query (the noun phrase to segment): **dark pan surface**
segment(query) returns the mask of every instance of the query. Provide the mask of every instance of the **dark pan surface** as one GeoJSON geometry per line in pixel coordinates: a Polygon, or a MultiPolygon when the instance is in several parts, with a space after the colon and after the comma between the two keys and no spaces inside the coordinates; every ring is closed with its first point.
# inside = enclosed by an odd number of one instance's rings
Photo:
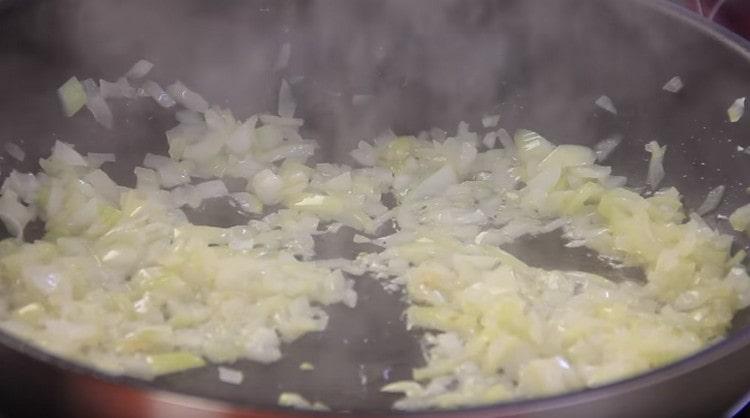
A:
{"type": "MultiPolygon", "coordinates": [[[[140,57],[157,63],[152,76],[163,84],[179,78],[214,103],[231,108],[239,118],[274,109],[279,79],[305,76],[294,88],[308,132],[321,143],[321,159],[345,162],[356,143],[390,127],[401,134],[438,126],[452,131],[461,119],[477,125],[481,114],[499,111],[503,128],[532,128],[558,143],[593,144],[611,134],[622,134],[626,140],[610,159],[616,173],[629,176],[632,187],[644,183],[648,156],[642,146],[651,139],[668,144],[665,184],[679,187],[689,208],[697,207],[710,189],[722,183],[729,187],[718,213],[726,215],[749,199],[743,190],[750,185],[750,156],[737,152],[737,145],[750,146],[750,116],[735,124],[726,123],[726,109],[736,98],[750,94],[750,64],[747,51],[661,2],[565,0],[449,1],[371,1],[107,0],[41,0],[18,4],[0,16],[0,140],[18,143],[29,155],[21,165],[4,155],[0,166],[4,177],[11,169],[36,170],[36,158],[46,155],[55,139],[71,142],[84,151],[118,153],[117,179],[133,183],[132,169],[147,152],[166,152],[163,132],[175,123],[170,113],[145,100],[114,105],[115,129],[111,132],[99,127],[87,113],[66,120],[59,110],[54,90],[70,76],[115,79],[140,57]],[[274,70],[275,58],[284,42],[292,44],[292,56],[287,69],[274,70]],[[613,99],[620,113],[615,117],[594,106],[593,101],[604,93],[613,99]],[[663,83],[679,74],[687,86],[676,95],[661,91],[663,83]],[[363,108],[351,106],[352,94],[372,94],[376,98],[363,108]]],[[[378,392],[384,383],[410,377],[411,368],[422,363],[417,332],[406,332],[402,319],[403,303],[373,280],[361,279],[356,286],[361,298],[356,310],[332,306],[328,331],[306,336],[284,348],[284,359],[268,366],[242,362],[232,366],[244,370],[246,379],[240,387],[220,383],[214,366],[143,382],[127,378],[107,379],[249,406],[273,407],[280,391],[294,391],[339,410],[386,410],[395,398],[378,392]],[[302,361],[315,363],[315,371],[299,371],[302,361]]],[[[697,359],[622,385],[542,402],[526,402],[493,412],[499,416],[592,401],[654,384],[665,403],[682,394],[678,388],[655,385],[663,377],[681,374],[734,352],[697,382],[710,383],[702,397],[705,408],[724,408],[750,384],[750,369],[737,370],[742,348],[750,341],[748,312],[738,315],[733,342],[697,359]]],[[[0,398],[20,404],[32,397],[30,391],[43,380],[56,400],[63,403],[65,378],[58,370],[16,354],[22,349],[35,358],[80,372],[81,368],[48,357],[3,334],[0,361],[13,371],[0,373],[0,398]]],[[[520,241],[508,249],[535,266],[608,272],[607,268],[585,252],[562,251],[562,242],[553,235],[520,241]]],[[[351,247],[351,231],[320,245],[322,255],[352,257],[363,248],[351,247]]],[[[219,225],[236,221],[235,215],[221,208],[196,220],[219,225]]],[[[674,410],[686,416],[698,412],[687,404],[674,410]]],[[[620,395],[613,412],[622,411],[628,401],[620,395]]],[[[727,225],[712,218],[721,229],[727,225]]]]}

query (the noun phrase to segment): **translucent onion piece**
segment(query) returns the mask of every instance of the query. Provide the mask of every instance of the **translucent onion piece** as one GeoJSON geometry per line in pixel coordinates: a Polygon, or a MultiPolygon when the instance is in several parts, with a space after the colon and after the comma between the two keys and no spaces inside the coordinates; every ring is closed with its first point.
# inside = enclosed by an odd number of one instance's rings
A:
{"type": "Polygon", "coordinates": [[[93,80],[87,79],[82,83],[87,96],[86,106],[92,114],[98,123],[108,129],[112,129],[113,125],[113,116],[110,108],[101,94],[97,85],[93,80]]]}
{"type": "Polygon", "coordinates": [[[486,115],[481,118],[481,123],[484,128],[492,128],[496,127],[499,122],[500,118],[500,115],[486,115]]]}
{"type": "Polygon", "coordinates": [[[677,93],[682,89],[684,85],[682,80],[679,76],[675,76],[668,81],[666,83],[662,88],[666,91],[673,93],[677,93]]]}
{"type": "Polygon", "coordinates": [[[616,108],[611,98],[605,95],[603,95],[596,99],[595,104],[599,107],[605,110],[610,113],[614,114],[618,113],[616,108]]]}
{"type": "Polygon", "coordinates": [[[5,142],[4,147],[6,151],[11,157],[20,162],[24,161],[26,155],[24,151],[17,144],[10,142],[5,142]]]}
{"type": "Polygon", "coordinates": [[[202,113],[205,113],[210,107],[203,97],[188,88],[181,82],[177,81],[166,88],[170,96],[179,103],[186,107],[187,109],[202,113]]]}
{"type": "Polygon", "coordinates": [[[133,65],[130,69],[124,76],[131,79],[137,79],[142,78],[148,74],[151,70],[153,68],[154,64],[146,60],[142,59],[133,65]]]}
{"type": "Polygon", "coordinates": [[[242,371],[221,366],[217,368],[219,380],[223,382],[235,385],[239,385],[243,382],[244,378],[244,374],[242,371]]]}
{"type": "Polygon", "coordinates": [[[70,77],[57,91],[58,97],[62,105],[64,114],[68,117],[70,117],[77,113],[86,103],[87,99],[87,96],[82,84],[81,84],[76,77],[70,77]]]}
{"type": "Polygon", "coordinates": [[[745,108],[745,102],[746,98],[742,97],[735,100],[732,104],[727,110],[728,118],[730,122],[735,123],[741,119],[744,114],[745,108]]]}
{"type": "Polygon", "coordinates": [[[696,211],[697,214],[701,216],[705,215],[715,210],[720,204],[724,194],[725,190],[725,185],[720,185],[710,190],[703,202],[696,211]]]}
{"type": "Polygon", "coordinates": [[[663,179],[665,175],[665,169],[664,171],[663,161],[666,151],[667,146],[660,147],[656,141],[652,141],[645,145],[645,150],[652,154],[649,163],[646,183],[652,190],[656,190],[663,179]]]}
{"type": "Polygon", "coordinates": [[[622,140],[622,136],[616,135],[605,139],[597,143],[594,147],[594,151],[596,155],[597,162],[602,162],[606,161],[609,156],[619,145],[622,140]]]}
{"type": "Polygon", "coordinates": [[[175,99],[170,96],[160,85],[153,81],[147,79],[144,83],[142,88],[147,95],[151,97],[161,106],[165,108],[169,108],[175,105],[176,103],[175,99]]]}

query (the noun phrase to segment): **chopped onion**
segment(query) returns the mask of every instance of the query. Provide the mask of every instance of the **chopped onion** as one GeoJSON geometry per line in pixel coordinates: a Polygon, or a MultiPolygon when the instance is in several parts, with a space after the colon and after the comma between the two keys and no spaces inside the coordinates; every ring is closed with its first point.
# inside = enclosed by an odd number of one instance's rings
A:
{"type": "Polygon", "coordinates": [[[376,162],[376,156],[375,149],[368,143],[364,141],[360,141],[358,144],[358,148],[352,151],[351,151],[350,155],[359,163],[364,166],[374,166],[376,162]]]}
{"type": "Polygon", "coordinates": [[[740,207],[733,212],[729,217],[729,221],[733,229],[737,231],[744,231],[750,234],[750,203],[740,207]]]}
{"type": "Polygon", "coordinates": [[[455,172],[450,165],[445,165],[420,183],[408,195],[409,199],[415,200],[445,192],[448,186],[456,184],[458,180],[455,172]]]}
{"type": "Polygon", "coordinates": [[[153,68],[154,64],[146,60],[142,59],[133,65],[130,69],[126,74],[125,77],[132,79],[137,79],[142,78],[148,74],[151,70],[153,68]]]}
{"type": "Polygon", "coordinates": [[[673,93],[677,93],[682,89],[684,85],[682,79],[678,76],[676,76],[672,78],[663,86],[663,90],[673,93]]]}
{"type": "Polygon", "coordinates": [[[283,118],[293,118],[296,108],[296,104],[290,87],[286,80],[282,79],[279,91],[278,98],[278,115],[283,118]]]}
{"type": "Polygon", "coordinates": [[[76,77],[71,77],[61,86],[57,90],[58,97],[62,105],[64,114],[68,117],[70,117],[77,113],[87,102],[87,95],[82,84],[78,80],[76,77]]]}
{"type": "Polygon", "coordinates": [[[64,163],[64,164],[72,166],[87,166],[87,161],[70,145],[60,141],[56,141],[52,150],[51,158],[64,163]]]}
{"type": "Polygon", "coordinates": [[[505,129],[499,129],[497,132],[497,137],[504,149],[513,152],[515,149],[515,144],[512,138],[505,129]]]}
{"type": "Polygon", "coordinates": [[[249,151],[251,144],[255,142],[255,128],[258,120],[257,116],[253,116],[236,128],[229,137],[225,145],[230,152],[236,155],[244,155],[249,151]]]}
{"type": "Polygon", "coordinates": [[[132,99],[136,98],[136,89],[130,85],[126,78],[122,77],[113,83],[102,79],[99,82],[99,88],[101,95],[104,99],[111,98],[127,98],[132,99]]]}
{"type": "Polygon", "coordinates": [[[95,191],[106,199],[111,203],[115,204],[119,204],[120,198],[120,187],[105,173],[102,170],[98,169],[86,174],[82,179],[91,185],[95,191]]]}
{"type": "Polygon", "coordinates": [[[153,98],[159,105],[165,108],[169,108],[175,105],[176,103],[175,99],[168,94],[160,85],[153,81],[147,79],[143,85],[144,92],[149,96],[153,98]]]}
{"type": "Polygon", "coordinates": [[[196,203],[191,203],[191,206],[198,207],[203,200],[222,197],[228,195],[229,193],[224,182],[220,180],[212,180],[196,184],[193,188],[191,195],[191,200],[196,203]]]}
{"type": "Polygon", "coordinates": [[[205,113],[210,107],[203,97],[188,88],[181,82],[177,81],[166,88],[170,96],[179,103],[186,107],[187,109],[202,113],[205,113]]]}
{"type": "Polygon", "coordinates": [[[100,94],[99,89],[95,82],[91,79],[87,79],[82,82],[87,97],[86,106],[92,114],[98,123],[108,129],[113,128],[113,116],[111,110],[104,99],[104,97],[100,94]]]}
{"type": "Polygon", "coordinates": [[[326,405],[320,402],[316,402],[312,403],[307,400],[299,394],[291,392],[284,392],[279,395],[278,403],[280,406],[289,407],[305,410],[326,411],[331,410],[326,405]]]}
{"type": "Polygon", "coordinates": [[[611,98],[605,95],[601,95],[595,102],[596,105],[601,108],[613,114],[617,114],[618,113],[611,98]]]}
{"type": "Polygon", "coordinates": [[[646,183],[652,190],[656,190],[663,179],[665,175],[663,161],[666,151],[667,146],[660,147],[656,141],[652,141],[645,145],[645,148],[647,152],[651,153],[651,157],[649,163],[647,178],[646,183]]]}
{"type": "Polygon", "coordinates": [[[241,210],[247,213],[259,214],[262,213],[263,205],[261,201],[255,196],[249,193],[245,192],[239,192],[235,193],[232,193],[231,196],[234,202],[236,202],[241,210]]]}
{"type": "Polygon", "coordinates": [[[21,162],[25,160],[25,153],[17,144],[10,142],[5,142],[4,147],[6,151],[10,156],[16,160],[21,162]]]}
{"type": "Polygon", "coordinates": [[[604,162],[608,157],[617,147],[621,143],[622,139],[622,135],[614,135],[616,136],[609,137],[599,142],[594,146],[594,150],[596,157],[597,162],[604,162]]]}
{"type": "Polygon", "coordinates": [[[715,210],[719,205],[723,197],[725,190],[725,185],[720,185],[710,190],[703,202],[696,211],[698,215],[702,216],[715,210]]]}
{"type": "Polygon", "coordinates": [[[485,128],[492,128],[496,127],[499,122],[500,118],[500,117],[499,113],[498,115],[486,115],[482,117],[481,122],[482,126],[485,128]]]}
{"type": "Polygon", "coordinates": [[[2,192],[9,190],[17,194],[21,201],[29,205],[35,203],[40,182],[32,173],[22,173],[12,170],[8,177],[5,180],[2,185],[2,192]]]}
{"type": "Polygon", "coordinates": [[[283,182],[279,176],[269,169],[265,169],[255,175],[252,180],[252,188],[255,193],[265,205],[273,205],[279,203],[281,199],[281,191],[283,186],[283,182]]]}
{"type": "Polygon", "coordinates": [[[4,190],[2,196],[0,196],[0,219],[4,224],[8,232],[16,238],[22,239],[24,230],[28,222],[35,218],[35,214],[33,208],[25,206],[19,202],[18,196],[13,190],[4,190]]]}
{"type": "Polygon", "coordinates": [[[732,104],[727,111],[728,117],[730,122],[735,123],[739,121],[742,117],[744,113],[745,107],[745,102],[746,98],[742,97],[735,100],[732,104]]]}
{"type": "Polygon", "coordinates": [[[219,366],[217,369],[218,371],[218,377],[220,381],[231,384],[235,385],[239,385],[243,382],[244,378],[244,373],[239,370],[219,366]]]}
{"type": "Polygon", "coordinates": [[[495,143],[497,139],[497,135],[498,136],[496,132],[490,132],[486,134],[485,135],[482,141],[483,145],[485,145],[486,148],[490,149],[495,147],[495,143]]]}

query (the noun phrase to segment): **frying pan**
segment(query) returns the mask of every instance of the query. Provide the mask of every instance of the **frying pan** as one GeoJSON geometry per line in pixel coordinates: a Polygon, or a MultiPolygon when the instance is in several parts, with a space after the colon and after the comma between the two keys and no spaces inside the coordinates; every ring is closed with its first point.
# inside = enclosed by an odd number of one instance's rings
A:
{"type": "MultiPolygon", "coordinates": [[[[28,153],[23,163],[6,157],[0,164],[3,176],[13,169],[32,172],[55,140],[64,140],[87,152],[116,152],[119,161],[110,174],[124,184],[134,184],[133,169],[147,152],[166,153],[163,132],[175,124],[173,115],[147,100],[114,103],[115,130],[105,130],[86,114],[64,119],[53,91],[70,76],[114,79],[140,57],[158,64],[151,76],[162,83],[178,78],[217,105],[231,108],[240,117],[274,109],[280,78],[296,79],[295,93],[308,136],[320,140],[320,160],[349,163],[348,151],[358,142],[391,127],[397,132],[414,132],[436,126],[452,131],[461,119],[476,125],[481,114],[499,112],[505,129],[532,128],[556,142],[591,145],[609,135],[620,134],[626,139],[610,159],[616,174],[628,175],[631,187],[644,184],[647,156],[642,146],[652,139],[668,145],[665,184],[678,187],[688,208],[696,208],[710,189],[724,183],[728,192],[717,213],[725,215],[748,200],[744,190],[750,177],[750,156],[737,152],[737,146],[750,146],[750,117],[733,124],[726,121],[726,109],[735,99],[750,93],[750,49],[747,43],[666,1],[612,0],[383,1],[345,0],[319,1],[159,0],[30,0],[6,4],[0,19],[0,141],[14,141],[28,153]],[[592,104],[603,93],[612,98],[619,111],[615,117],[592,104]],[[687,86],[676,95],[661,90],[662,84],[679,74],[687,86]],[[288,66],[275,66],[282,44],[289,43],[293,51],[288,66]],[[355,93],[373,96],[365,106],[352,106],[355,93]]],[[[402,317],[404,303],[371,278],[356,279],[360,300],[357,309],[331,307],[329,328],[282,347],[286,357],[270,366],[238,361],[247,378],[239,387],[218,382],[214,365],[146,381],[125,377],[110,377],[51,356],[0,332],[0,409],[11,416],[165,417],[252,417],[318,415],[279,408],[275,403],[280,391],[294,391],[333,407],[332,415],[380,416],[400,414],[389,409],[395,397],[378,392],[384,383],[410,377],[410,369],[422,363],[418,331],[406,331],[402,317]],[[302,360],[316,364],[314,372],[298,370],[302,360]]],[[[453,411],[412,413],[408,416],[531,417],[722,416],[750,387],[750,313],[739,312],[728,338],[685,360],[625,381],[570,394],[453,411]]],[[[559,236],[547,235],[518,241],[507,249],[538,267],[585,270],[618,276],[589,252],[564,249],[559,236]]],[[[320,257],[354,257],[361,248],[351,244],[352,230],[317,245],[320,257]]],[[[214,207],[191,215],[196,222],[223,226],[243,221],[230,211],[214,207]]],[[[709,222],[728,233],[726,222],[710,216],[709,222]]],[[[739,236],[737,247],[748,246],[739,236]]]]}

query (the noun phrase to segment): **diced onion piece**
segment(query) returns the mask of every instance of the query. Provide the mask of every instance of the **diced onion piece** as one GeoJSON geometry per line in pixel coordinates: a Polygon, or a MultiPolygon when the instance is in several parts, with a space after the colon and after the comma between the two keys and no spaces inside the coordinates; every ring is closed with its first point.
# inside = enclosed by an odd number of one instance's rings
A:
{"type": "Polygon", "coordinates": [[[740,207],[733,212],[729,217],[729,221],[733,229],[737,231],[744,231],[750,233],[750,203],[740,207]]]}
{"type": "Polygon", "coordinates": [[[358,148],[352,151],[351,151],[350,155],[359,163],[364,166],[374,166],[377,160],[375,149],[368,143],[364,141],[360,141],[358,144],[358,148]]]}
{"type": "Polygon", "coordinates": [[[291,392],[284,392],[279,395],[278,403],[280,406],[289,407],[305,410],[326,411],[330,410],[326,405],[320,402],[316,402],[312,403],[307,400],[299,394],[291,392]]]}
{"type": "Polygon", "coordinates": [[[504,149],[511,151],[515,151],[515,144],[512,137],[508,133],[505,129],[499,129],[497,132],[497,138],[500,142],[504,149]]]}
{"type": "Polygon", "coordinates": [[[93,186],[95,191],[111,203],[115,204],[119,204],[120,198],[120,187],[105,173],[101,170],[97,169],[85,175],[82,179],[93,186]]]}
{"type": "Polygon", "coordinates": [[[408,194],[408,199],[415,200],[426,197],[444,193],[449,186],[457,183],[458,180],[455,172],[451,166],[447,164],[425,179],[408,194]]]}
{"type": "Polygon", "coordinates": [[[136,98],[136,89],[130,85],[126,78],[122,77],[113,83],[102,79],[99,82],[99,89],[102,97],[106,99],[109,98],[127,98],[132,99],[136,98]]]}
{"type": "Polygon", "coordinates": [[[618,112],[611,98],[605,95],[603,95],[596,99],[595,104],[599,107],[613,114],[617,114],[618,112]]]}
{"type": "Polygon", "coordinates": [[[188,352],[180,351],[174,352],[150,355],[145,358],[152,371],[155,375],[159,375],[168,374],[204,366],[205,362],[202,358],[188,352]]]}
{"type": "Polygon", "coordinates": [[[263,205],[261,201],[255,196],[249,193],[245,192],[238,192],[230,194],[232,198],[238,205],[241,210],[247,213],[258,214],[262,213],[263,209],[263,205]]]}
{"type": "Polygon", "coordinates": [[[494,148],[497,138],[497,133],[495,132],[488,132],[484,137],[482,141],[483,145],[489,149],[494,148]]]}
{"type": "Polygon", "coordinates": [[[673,93],[677,93],[682,89],[684,85],[682,80],[679,76],[675,76],[665,83],[665,84],[662,88],[666,91],[673,93]]]}
{"type": "Polygon", "coordinates": [[[25,206],[19,202],[18,196],[13,190],[4,190],[2,196],[0,196],[0,219],[4,224],[9,233],[17,238],[22,239],[24,230],[28,222],[35,218],[33,208],[25,206]]]}
{"type": "Polygon", "coordinates": [[[735,100],[727,110],[727,114],[730,122],[735,123],[739,121],[744,114],[746,97],[742,97],[735,100]]]}
{"type": "Polygon", "coordinates": [[[165,108],[169,108],[175,105],[176,103],[175,99],[168,94],[160,85],[155,82],[151,80],[148,80],[143,83],[143,88],[146,94],[151,97],[161,106],[165,108]]]}
{"type": "Polygon", "coordinates": [[[618,135],[614,135],[616,136],[609,137],[597,143],[594,147],[594,151],[596,155],[596,162],[604,162],[614,150],[618,147],[622,140],[622,136],[618,135]]]}
{"type": "Polygon", "coordinates": [[[252,180],[252,188],[255,193],[265,205],[273,205],[279,203],[281,200],[281,191],[283,187],[283,182],[281,178],[269,169],[265,169],[255,175],[252,180]]]}
{"type": "Polygon", "coordinates": [[[189,205],[196,208],[206,199],[217,198],[228,195],[229,193],[223,181],[219,180],[212,180],[200,183],[192,187],[191,194],[189,198],[189,205]]]}
{"type": "Polygon", "coordinates": [[[125,77],[132,79],[137,79],[141,78],[145,76],[150,72],[154,65],[154,64],[144,59],[141,59],[133,65],[125,75],[125,77]]]}
{"type": "Polygon", "coordinates": [[[13,169],[2,185],[2,192],[10,190],[16,193],[21,200],[23,202],[27,204],[35,203],[40,183],[36,176],[30,173],[21,173],[13,169]]]}
{"type": "Polygon", "coordinates": [[[253,116],[236,128],[229,137],[225,145],[230,152],[236,155],[244,155],[249,151],[251,146],[255,141],[255,128],[258,120],[257,116],[253,116]]]}
{"type": "Polygon", "coordinates": [[[71,166],[87,166],[87,161],[70,145],[66,143],[60,141],[56,141],[53,147],[52,151],[51,158],[64,163],[71,166]]]}
{"type": "Polygon", "coordinates": [[[177,81],[166,88],[172,98],[187,108],[187,109],[202,113],[204,113],[209,109],[209,105],[202,96],[189,89],[180,81],[177,81]]]}
{"type": "Polygon", "coordinates": [[[495,115],[486,115],[482,117],[481,122],[482,126],[485,128],[492,128],[496,127],[499,122],[500,118],[499,114],[495,115]]]}
{"type": "Polygon", "coordinates": [[[82,82],[87,97],[86,106],[92,114],[98,123],[108,129],[113,128],[113,115],[103,96],[101,95],[98,87],[94,81],[90,79],[87,79],[82,82]]]}
{"type": "Polygon", "coordinates": [[[645,148],[647,152],[651,153],[651,157],[649,163],[646,183],[652,190],[656,190],[663,179],[665,175],[663,161],[667,147],[666,145],[662,147],[655,141],[652,141],[645,145],[645,148]]]}
{"type": "Polygon", "coordinates": [[[720,185],[710,190],[703,202],[696,211],[698,215],[702,216],[715,210],[719,205],[723,197],[725,190],[725,185],[720,185]]]}
{"type": "Polygon", "coordinates": [[[70,117],[77,113],[87,102],[87,96],[82,84],[81,84],[76,77],[70,77],[62,86],[58,88],[57,93],[63,108],[64,114],[68,117],[70,117]]]}
{"type": "Polygon", "coordinates": [[[219,380],[223,382],[235,385],[239,385],[243,382],[244,378],[244,374],[242,371],[225,367],[220,366],[217,368],[219,380]]]}
{"type": "Polygon", "coordinates": [[[190,180],[189,172],[179,163],[167,157],[151,154],[146,154],[144,161],[144,166],[156,170],[159,175],[160,181],[163,187],[170,188],[182,184],[188,183],[190,180]]]}
{"type": "Polygon", "coordinates": [[[4,147],[6,151],[10,156],[16,160],[21,162],[25,160],[26,153],[16,144],[11,142],[5,142],[4,147]]]}
{"type": "Polygon", "coordinates": [[[290,87],[286,80],[282,79],[279,91],[278,98],[278,116],[285,118],[293,118],[296,108],[296,104],[290,87]]]}

